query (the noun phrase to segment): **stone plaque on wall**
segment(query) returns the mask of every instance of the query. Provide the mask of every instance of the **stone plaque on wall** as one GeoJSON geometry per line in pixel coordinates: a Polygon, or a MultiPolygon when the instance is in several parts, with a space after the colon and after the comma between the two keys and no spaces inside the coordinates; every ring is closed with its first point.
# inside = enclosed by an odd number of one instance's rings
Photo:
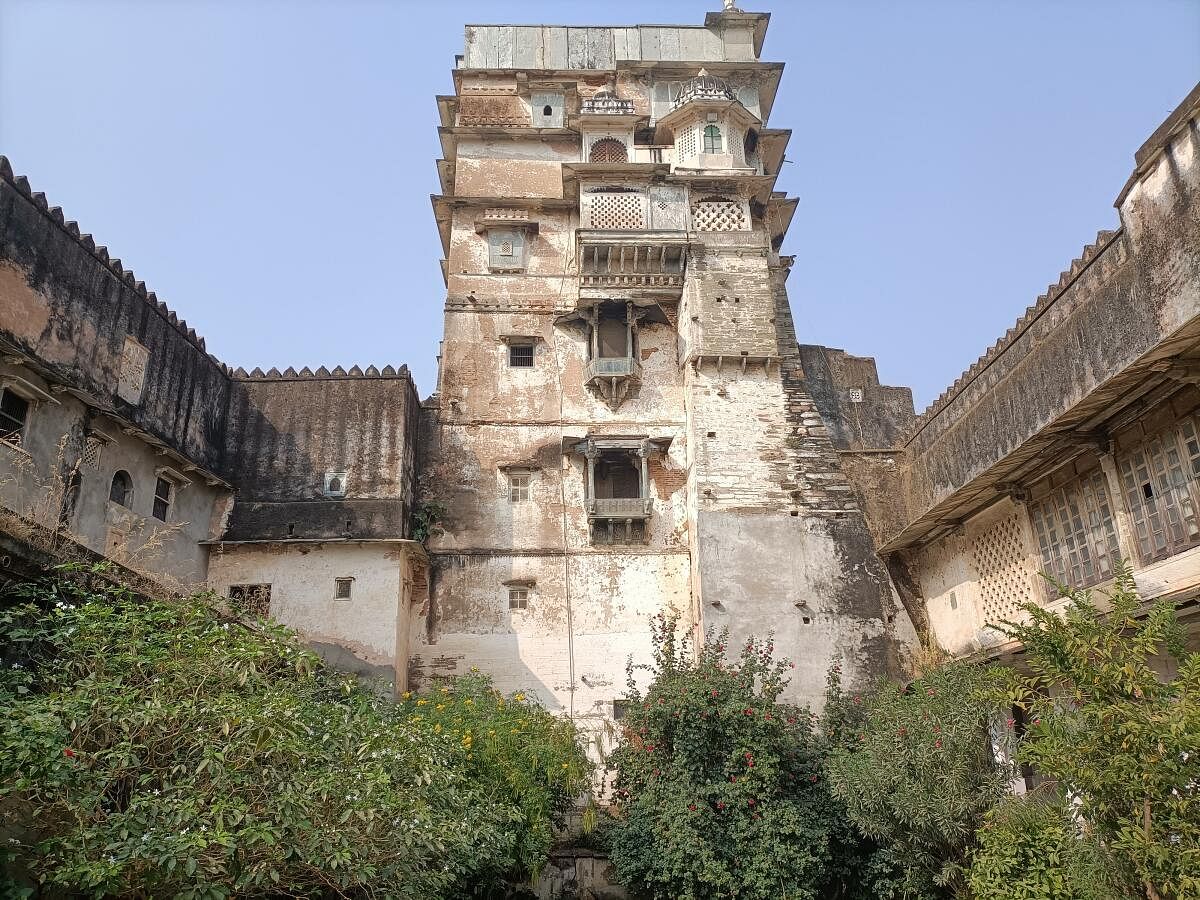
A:
{"type": "Polygon", "coordinates": [[[149,355],[149,350],[131,337],[127,337],[123,349],[117,391],[119,397],[131,403],[139,403],[142,394],[149,355]]]}

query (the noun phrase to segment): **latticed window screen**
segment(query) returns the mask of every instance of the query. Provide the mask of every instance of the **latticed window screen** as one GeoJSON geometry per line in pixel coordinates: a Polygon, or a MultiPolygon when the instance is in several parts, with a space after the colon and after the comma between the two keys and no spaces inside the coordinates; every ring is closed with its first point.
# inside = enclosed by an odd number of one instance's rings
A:
{"type": "Polygon", "coordinates": [[[676,138],[677,162],[688,160],[694,160],[697,153],[696,128],[693,126],[687,126],[677,131],[676,138]]]}
{"type": "Polygon", "coordinates": [[[591,146],[589,154],[589,161],[599,163],[619,163],[626,162],[628,158],[628,153],[625,143],[615,138],[603,138],[594,142],[591,146]]]}
{"type": "MultiPolygon", "coordinates": [[[[1072,587],[1088,587],[1111,578],[1115,561],[1120,555],[1115,519],[1103,472],[1094,472],[1052,493],[1044,499],[1030,505],[1029,512],[1038,546],[1043,572],[1072,587]]],[[[1054,585],[1046,583],[1046,595],[1052,597],[1056,594],[1054,585]]]]}
{"type": "Polygon", "coordinates": [[[591,224],[592,228],[618,230],[641,229],[645,227],[645,218],[643,208],[643,199],[641,193],[625,192],[605,192],[591,195],[591,224]]]}
{"type": "Polygon", "coordinates": [[[94,471],[99,470],[104,441],[99,438],[94,436],[90,436],[86,438],[81,460],[83,466],[94,471]]]}
{"type": "Polygon", "coordinates": [[[1126,505],[1131,517],[1141,562],[1145,563],[1168,557],[1200,543],[1200,523],[1197,519],[1197,480],[1200,476],[1200,440],[1197,435],[1196,418],[1192,416],[1183,420],[1173,428],[1152,437],[1120,458],[1119,466],[1126,505]]]}
{"type": "Polygon", "coordinates": [[[528,608],[528,602],[529,592],[527,588],[510,588],[508,592],[509,606],[510,610],[524,610],[528,608]]]}
{"type": "Polygon", "coordinates": [[[972,547],[974,563],[979,579],[979,589],[983,618],[987,624],[994,624],[1004,620],[1015,620],[1020,614],[1020,605],[1032,599],[1030,575],[1026,567],[1023,544],[1018,518],[1015,513],[974,538],[972,547]]]}
{"type": "Polygon", "coordinates": [[[746,230],[746,219],[743,206],[739,201],[718,197],[709,197],[694,203],[692,208],[693,230],[704,232],[731,231],[746,230]]]}
{"type": "Polygon", "coordinates": [[[519,230],[488,230],[489,252],[489,265],[490,269],[507,270],[516,270],[524,268],[524,233],[519,230]]]}

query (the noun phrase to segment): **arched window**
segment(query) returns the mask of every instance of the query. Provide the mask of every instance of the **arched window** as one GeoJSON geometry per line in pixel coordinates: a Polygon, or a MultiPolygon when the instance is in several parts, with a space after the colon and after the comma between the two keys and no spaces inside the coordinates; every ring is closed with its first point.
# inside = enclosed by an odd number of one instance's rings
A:
{"type": "Polygon", "coordinates": [[[132,501],[133,485],[129,473],[123,470],[118,470],[113,476],[110,488],[110,500],[123,506],[130,507],[132,501]]]}
{"type": "Polygon", "coordinates": [[[717,125],[710,124],[704,128],[703,137],[703,152],[707,154],[718,154],[723,152],[723,142],[721,130],[717,125]]]}
{"type": "Polygon", "coordinates": [[[342,482],[340,478],[336,476],[332,476],[328,483],[327,492],[333,494],[339,494],[343,492],[342,482]]]}
{"type": "Polygon", "coordinates": [[[602,138],[591,145],[589,156],[589,162],[612,163],[626,162],[628,158],[627,149],[623,142],[614,138],[602,138]]]}

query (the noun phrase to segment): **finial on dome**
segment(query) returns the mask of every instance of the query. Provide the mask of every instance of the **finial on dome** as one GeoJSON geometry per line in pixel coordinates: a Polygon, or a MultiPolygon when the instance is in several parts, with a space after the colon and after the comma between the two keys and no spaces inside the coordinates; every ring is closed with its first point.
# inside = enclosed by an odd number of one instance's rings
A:
{"type": "Polygon", "coordinates": [[[698,73],[698,77],[706,77],[708,74],[707,69],[702,67],[698,73]]]}

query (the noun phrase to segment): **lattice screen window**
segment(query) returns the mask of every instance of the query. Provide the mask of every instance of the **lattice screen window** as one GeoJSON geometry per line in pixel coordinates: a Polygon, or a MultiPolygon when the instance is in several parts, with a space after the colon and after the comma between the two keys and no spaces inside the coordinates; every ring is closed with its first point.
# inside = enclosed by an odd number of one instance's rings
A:
{"type": "Polygon", "coordinates": [[[731,231],[746,230],[747,226],[745,212],[741,202],[720,197],[707,197],[693,204],[692,208],[693,230],[704,232],[731,231]]]}
{"type": "Polygon", "coordinates": [[[85,441],[81,462],[83,466],[94,471],[99,470],[103,447],[105,443],[102,439],[95,436],[88,436],[85,441]]]}
{"type": "Polygon", "coordinates": [[[1200,475],[1200,445],[1195,417],[1187,417],[1170,430],[1152,437],[1120,459],[1119,466],[1126,504],[1131,516],[1141,562],[1145,563],[1168,557],[1200,543],[1200,523],[1197,516],[1197,479],[1200,475]]]}
{"type": "Polygon", "coordinates": [[[622,163],[628,161],[628,153],[625,143],[616,138],[606,137],[598,140],[591,144],[588,161],[596,163],[622,163]]]}
{"type": "Polygon", "coordinates": [[[1015,513],[974,538],[972,551],[975,567],[979,577],[979,588],[983,617],[986,623],[994,624],[1004,620],[1016,620],[1020,614],[1020,605],[1032,599],[1031,580],[1025,564],[1023,545],[1018,517],[1015,513]]]}
{"type": "Polygon", "coordinates": [[[686,126],[676,133],[676,140],[677,162],[694,161],[697,154],[697,147],[696,130],[694,126],[686,126]]]}
{"type": "MultiPolygon", "coordinates": [[[[1072,587],[1089,587],[1112,577],[1114,564],[1121,555],[1112,508],[1103,473],[1094,472],[1030,505],[1030,516],[1037,541],[1043,572],[1072,587]]],[[[1052,584],[1046,583],[1046,595],[1056,597],[1056,590],[1052,584]]]]}
{"type": "Polygon", "coordinates": [[[598,229],[624,230],[641,229],[645,227],[645,220],[642,194],[633,192],[606,192],[591,194],[591,227],[598,229]]]}
{"type": "Polygon", "coordinates": [[[521,271],[525,266],[525,252],[524,231],[516,229],[489,229],[487,235],[489,246],[489,268],[494,271],[521,271]]]}

